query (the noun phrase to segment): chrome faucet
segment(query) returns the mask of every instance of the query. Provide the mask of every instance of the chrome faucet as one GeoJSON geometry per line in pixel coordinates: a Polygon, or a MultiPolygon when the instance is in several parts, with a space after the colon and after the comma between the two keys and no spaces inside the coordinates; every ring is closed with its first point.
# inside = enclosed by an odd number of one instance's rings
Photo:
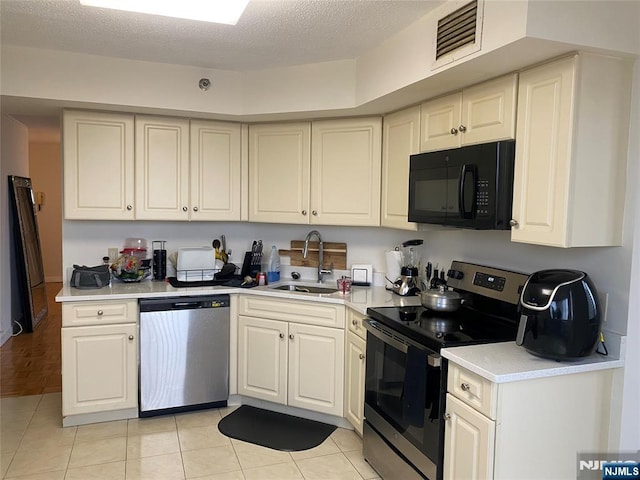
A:
{"type": "Polygon", "coordinates": [[[323,242],[320,233],[316,230],[312,230],[307,234],[302,254],[303,258],[307,258],[308,254],[309,246],[309,242],[311,238],[315,235],[318,239],[319,244],[318,263],[318,267],[317,271],[318,277],[318,283],[323,283],[323,275],[332,273],[332,269],[324,269],[323,266],[324,257],[323,248],[323,242]]]}

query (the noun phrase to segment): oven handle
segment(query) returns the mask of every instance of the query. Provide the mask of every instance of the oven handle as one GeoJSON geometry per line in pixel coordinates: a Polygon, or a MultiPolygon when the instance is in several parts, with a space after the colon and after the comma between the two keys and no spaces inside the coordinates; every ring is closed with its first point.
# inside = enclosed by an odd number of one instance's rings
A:
{"type": "Polygon", "coordinates": [[[409,346],[416,348],[428,354],[428,362],[430,366],[438,368],[441,364],[441,359],[440,355],[418,343],[417,343],[393,330],[386,328],[376,321],[371,319],[365,319],[363,322],[367,331],[385,343],[388,344],[406,354],[409,346]]]}

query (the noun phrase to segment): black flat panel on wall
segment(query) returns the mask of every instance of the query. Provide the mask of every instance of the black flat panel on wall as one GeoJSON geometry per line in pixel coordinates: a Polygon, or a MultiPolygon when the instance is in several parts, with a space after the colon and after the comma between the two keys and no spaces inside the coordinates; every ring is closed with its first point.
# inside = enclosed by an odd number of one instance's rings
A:
{"type": "Polygon", "coordinates": [[[48,312],[45,280],[37,221],[30,178],[15,176],[9,176],[11,212],[11,223],[13,227],[13,236],[14,250],[16,254],[17,280],[17,285],[14,285],[18,292],[22,309],[22,316],[17,320],[14,315],[13,320],[17,321],[25,332],[32,332],[42,320],[46,318],[48,312]]]}

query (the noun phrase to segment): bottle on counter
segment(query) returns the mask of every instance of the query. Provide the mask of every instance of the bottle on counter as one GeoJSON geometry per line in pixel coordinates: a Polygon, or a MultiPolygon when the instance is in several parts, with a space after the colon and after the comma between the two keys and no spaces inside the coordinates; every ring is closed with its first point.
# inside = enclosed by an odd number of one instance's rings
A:
{"type": "Polygon", "coordinates": [[[267,272],[267,279],[269,283],[276,282],[280,280],[280,259],[277,247],[273,244],[271,251],[267,272]]]}

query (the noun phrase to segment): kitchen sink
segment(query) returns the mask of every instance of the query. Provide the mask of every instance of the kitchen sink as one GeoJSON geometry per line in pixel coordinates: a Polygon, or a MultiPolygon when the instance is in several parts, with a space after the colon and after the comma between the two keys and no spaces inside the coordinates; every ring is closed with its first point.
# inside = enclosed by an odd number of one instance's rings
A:
{"type": "Polygon", "coordinates": [[[287,291],[303,293],[322,294],[329,294],[337,292],[337,288],[316,286],[299,285],[291,284],[286,284],[273,287],[270,287],[276,290],[283,290],[287,291]]]}

